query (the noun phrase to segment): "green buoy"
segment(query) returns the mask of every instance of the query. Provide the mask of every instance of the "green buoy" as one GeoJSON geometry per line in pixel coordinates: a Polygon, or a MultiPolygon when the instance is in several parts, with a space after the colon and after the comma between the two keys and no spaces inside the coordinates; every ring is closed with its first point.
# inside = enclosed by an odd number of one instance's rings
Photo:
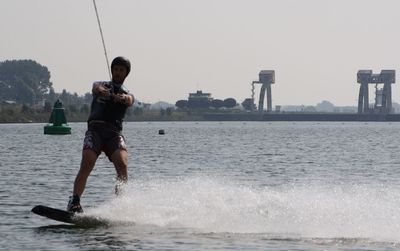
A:
{"type": "Polygon", "coordinates": [[[48,124],[44,127],[44,134],[63,135],[67,134],[71,134],[71,128],[67,123],[64,111],[64,107],[63,109],[62,104],[63,103],[58,100],[57,100],[54,105],[48,124]]]}

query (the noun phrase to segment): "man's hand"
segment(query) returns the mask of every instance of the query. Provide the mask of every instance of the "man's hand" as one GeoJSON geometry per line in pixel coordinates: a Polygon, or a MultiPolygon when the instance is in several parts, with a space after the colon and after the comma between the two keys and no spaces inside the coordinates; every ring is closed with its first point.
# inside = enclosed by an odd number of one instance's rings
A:
{"type": "Polygon", "coordinates": [[[93,88],[92,92],[104,97],[109,97],[111,95],[110,91],[111,90],[104,85],[99,83],[93,86],[93,88]]]}
{"type": "Polygon", "coordinates": [[[115,103],[116,102],[129,106],[131,106],[133,103],[133,97],[131,95],[121,94],[112,94],[112,97],[115,103]]]}

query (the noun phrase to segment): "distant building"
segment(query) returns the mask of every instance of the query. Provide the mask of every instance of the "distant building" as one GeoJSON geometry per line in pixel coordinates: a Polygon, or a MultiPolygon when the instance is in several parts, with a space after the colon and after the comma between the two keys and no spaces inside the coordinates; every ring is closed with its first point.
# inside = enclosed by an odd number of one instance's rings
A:
{"type": "Polygon", "coordinates": [[[214,99],[211,97],[211,93],[204,93],[200,90],[199,90],[195,93],[189,93],[189,96],[188,101],[194,101],[196,102],[200,100],[203,101],[210,101],[210,102],[214,99]]]}
{"type": "Polygon", "coordinates": [[[189,93],[188,103],[188,107],[191,108],[199,108],[208,109],[210,106],[213,99],[210,93],[204,93],[200,90],[199,90],[195,93],[189,93]]]}

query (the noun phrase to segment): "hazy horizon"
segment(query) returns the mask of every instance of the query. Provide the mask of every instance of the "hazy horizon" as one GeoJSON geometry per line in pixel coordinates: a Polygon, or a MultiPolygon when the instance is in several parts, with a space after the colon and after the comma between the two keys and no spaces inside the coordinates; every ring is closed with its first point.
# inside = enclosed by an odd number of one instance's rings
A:
{"type": "MultiPolygon", "coordinates": [[[[124,55],[132,61],[132,72],[126,80],[126,87],[141,101],[151,103],[164,101],[172,103],[180,99],[186,99],[189,93],[199,89],[211,93],[214,98],[222,99],[233,97],[239,102],[251,96],[251,82],[258,79],[259,70],[275,70],[276,82],[272,88],[273,105],[315,105],[323,100],[327,100],[338,106],[357,106],[359,85],[356,81],[357,70],[370,69],[377,74],[383,69],[400,70],[399,54],[400,36],[398,32],[400,2],[393,0],[374,1],[370,0],[333,1],[309,0],[298,1],[294,0],[265,1],[259,0],[208,0],[198,1],[172,0],[166,1],[146,0],[122,0],[118,1],[96,0],[110,61],[115,56],[124,55]]],[[[109,79],[92,0],[40,0],[34,1],[4,0],[0,3],[1,41],[0,61],[16,59],[32,59],[49,68],[54,88],[58,93],[63,89],[81,94],[90,91],[92,82],[109,79]]],[[[397,83],[393,85],[393,102],[400,103],[400,88],[397,83]]],[[[370,102],[373,102],[374,94],[372,85],[370,91],[370,102]]],[[[256,90],[256,99],[258,99],[259,86],[256,90]]]]}

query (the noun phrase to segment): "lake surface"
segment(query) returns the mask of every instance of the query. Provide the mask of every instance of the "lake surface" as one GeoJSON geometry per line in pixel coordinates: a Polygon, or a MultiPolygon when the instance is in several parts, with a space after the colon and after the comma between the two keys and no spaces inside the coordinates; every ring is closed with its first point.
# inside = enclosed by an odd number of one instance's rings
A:
{"type": "Polygon", "coordinates": [[[32,206],[39,204],[65,209],[80,162],[83,137],[86,127],[86,123],[72,123],[72,135],[52,136],[43,134],[43,124],[0,124],[0,250],[7,250],[273,250],[400,250],[400,123],[227,122],[143,122],[125,124],[124,130],[129,152],[129,183],[120,197],[114,196],[115,170],[105,156],[101,155],[87,185],[82,201],[85,213],[108,219],[111,223],[108,227],[81,228],[55,222],[30,213],[32,206]],[[158,135],[158,129],[165,129],[165,135],[158,135]]]}

